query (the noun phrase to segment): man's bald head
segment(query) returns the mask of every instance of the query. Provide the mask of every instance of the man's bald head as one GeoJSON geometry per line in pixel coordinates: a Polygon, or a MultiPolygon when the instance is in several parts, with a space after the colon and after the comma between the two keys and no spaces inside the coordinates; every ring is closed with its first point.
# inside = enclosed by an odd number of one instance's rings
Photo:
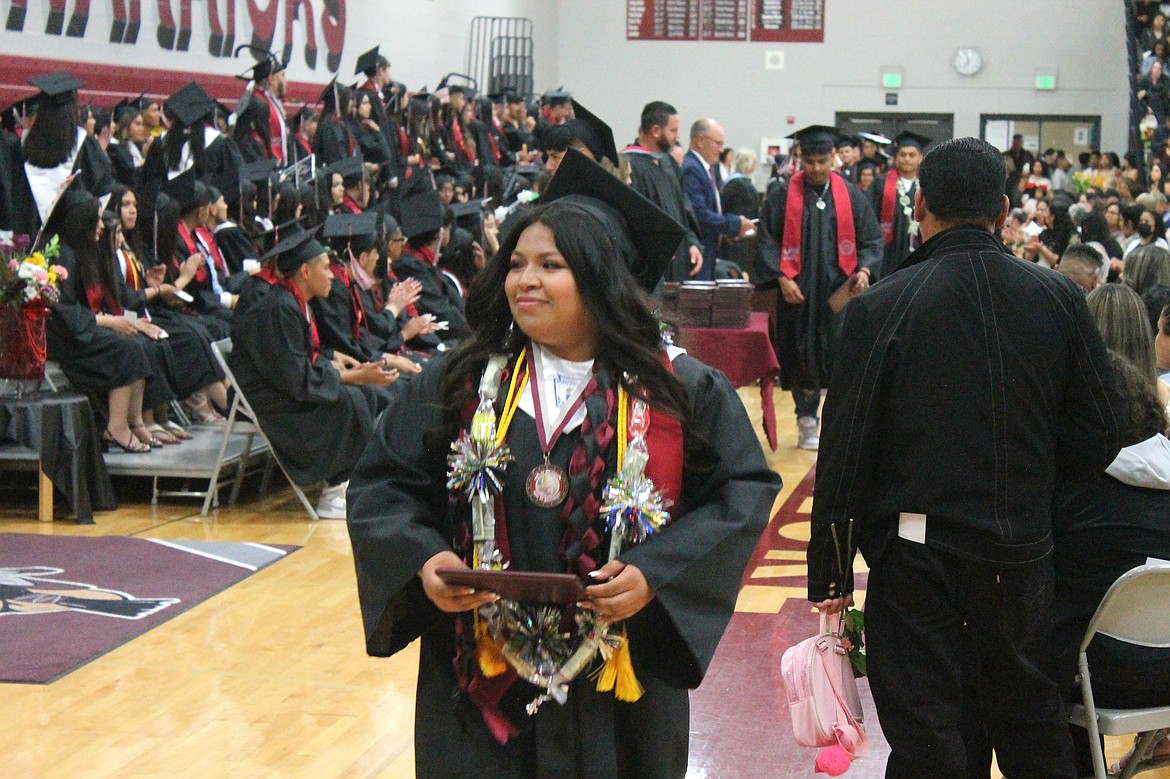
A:
{"type": "Polygon", "coordinates": [[[714,164],[718,159],[724,147],[725,138],[723,128],[714,119],[698,119],[691,127],[690,136],[690,147],[709,165],[714,164]]]}

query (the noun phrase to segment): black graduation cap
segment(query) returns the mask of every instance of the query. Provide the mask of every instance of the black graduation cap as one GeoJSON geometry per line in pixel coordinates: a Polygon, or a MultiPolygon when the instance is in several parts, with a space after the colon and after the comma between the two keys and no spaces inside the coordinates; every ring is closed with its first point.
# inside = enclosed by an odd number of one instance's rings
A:
{"type": "Polygon", "coordinates": [[[482,214],[483,208],[481,201],[477,199],[473,199],[466,202],[461,202],[453,203],[449,206],[456,220],[474,216],[477,217],[482,214]]]}
{"type": "Polygon", "coordinates": [[[365,213],[361,214],[335,214],[328,217],[323,225],[322,237],[329,240],[332,247],[338,252],[342,252],[349,248],[356,254],[367,251],[373,246],[378,234],[378,216],[374,213],[365,213]]]}
{"type": "Polygon", "coordinates": [[[505,102],[506,93],[502,90],[500,91],[493,92],[485,96],[494,104],[504,104],[505,102]]]}
{"type": "Polygon", "coordinates": [[[839,130],[835,127],[820,125],[811,125],[786,136],[799,142],[802,152],[816,154],[831,152],[835,145],[840,134],[839,130]]]}
{"type": "Polygon", "coordinates": [[[400,223],[404,236],[409,239],[440,229],[443,225],[446,210],[426,171],[418,171],[408,181],[403,189],[400,207],[400,223]]]}
{"type": "Polygon", "coordinates": [[[524,102],[524,96],[520,93],[513,90],[505,91],[505,102],[508,104],[512,104],[520,102],[524,102]]]}
{"type": "Polygon", "coordinates": [[[96,208],[98,201],[81,186],[74,186],[76,178],[68,178],[61,189],[55,194],[54,199],[50,204],[39,233],[33,244],[33,249],[39,248],[41,236],[49,236],[60,232],[62,223],[73,209],[85,204],[92,202],[96,208]]]}
{"type": "Polygon", "coordinates": [[[302,265],[326,252],[325,248],[314,238],[317,228],[307,231],[294,225],[285,232],[281,240],[259,259],[263,263],[274,260],[282,276],[289,277],[302,265]]]}
{"type": "Polygon", "coordinates": [[[854,147],[860,147],[860,139],[858,136],[846,133],[839,134],[836,146],[837,148],[854,147]]]}
{"type": "Polygon", "coordinates": [[[180,89],[164,102],[164,107],[172,113],[180,123],[186,126],[191,126],[211,116],[216,107],[216,103],[197,82],[192,81],[180,89]]]}
{"type": "Polygon", "coordinates": [[[250,51],[257,61],[249,68],[237,75],[237,78],[246,81],[262,81],[271,75],[286,70],[287,63],[268,50],[249,44],[243,44],[236,48],[233,56],[238,57],[241,52],[246,49],[250,51]]]}
{"type": "Polygon", "coordinates": [[[563,86],[550,90],[544,93],[541,97],[541,101],[543,105],[552,106],[562,105],[570,102],[571,96],[569,92],[565,91],[563,86]]]}
{"type": "Polygon", "coordinates": [[[123,97],[113,108],[111,114],[115,124],[119,123],[123,117],[132,114],[136,114],[140,111],[135,103],[123,97]]]}
{"type": "Polygon", "coordinates": [[[386,61],[385,57],[380,56],[379,50],[379,46],[375,46],[370,50],[360,55],[357,60],[354,73],[356,75],[365,73],[368,76],[372,76],[380,65],[386,61]]]}
{"type": "Polygon", "coordinates": [[[871,141],[880,146],[890,143],[891,139],[881,134],[866,132],[858,132],[859,139],[871,141]]]}
{"type": "Polygon", "coordinates": [[[893,140],[893,145],[895,149],[900,149],[904,147],[912,147],[920,149],[924,149],[933,139],[911,131],[903,131],[896,136],[893,140]]]}
{"type": "Polygon", "coordinates": [[[50,73],[29,78],[28,83],[37,88],[40,92],[38,96],[40,104],[46,104],[56,107],[63,107],[76,100],[76,91],[83,86],[84,82],[65,71],[56,71],[50,73]]]}
{"type": "Polygon", "coordinates": [[[576,121],[583,131],[579,133],[583,142],[598,161],[603,158],[609,159],[612,164],[616,167],[619,163],[617,147],[611,127],[575,100],[571,99],[576,121]]]}
{"type": "Polygon", "coordinates": [[[560,202],[577,206],[599,218],[606,226],[608,232],[621,242],[625,239],[630,272],[647,291],[654,289],[685,235],[685,229],[655,204],[576,150],[571,148],[565,154],[547,189],[540,199],[541,203],[560,202]]]}
{"type": "Polygon", "coordinates": [[[189,212],[206,201],[209,195],[207,187],[198,181],[193,168],[163,182],[161,191],[175,201],[181,214],[189,212]]]}
{"type": "Polygon", "coordinates": [[[345,186],[350,187],[360,182],[365,177],[365,170],[363,157],[359,154],[343,158],[327,168],[329,175],[336,173],[341,175],[345,186]]]}
{"type": "Polygon", "coordinates": [[[447,86],[448,92],[449,95],[460,94],[466,94],[469,92],[469,88],[463,85],[459,84],[452,84],[447,86]]]}
{"type": "Polygon", "coordinates": [[[238,169],[238,176],[240,181],[248,181],[258,185],[272,180],[275,170],[273,162],[268,160],[259,160],[252,162],[243,164],[238,169]]]}

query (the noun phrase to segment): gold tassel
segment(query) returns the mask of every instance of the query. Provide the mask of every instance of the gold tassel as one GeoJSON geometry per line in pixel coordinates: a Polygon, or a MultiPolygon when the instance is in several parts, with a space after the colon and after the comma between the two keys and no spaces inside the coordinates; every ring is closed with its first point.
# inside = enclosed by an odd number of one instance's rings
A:
{"type": "Polygon", "coordinates": [[[640,699],[644,691],[634,672],[630,653],[628,636],[624,632],[620,643],[605,661],[598,680],[596,689],[601,692],[615,690],[615,699],[626,702],[634,702],[640,699]]]}
{"type": "Polygon", "coordinates": [[[475,622],[476,652],[481,671],[486,678],[492,678],[504,673],[507,669],[507,664],[498,646],[489,633],[486,624],[481,620],[477,618],[475,622]]]}

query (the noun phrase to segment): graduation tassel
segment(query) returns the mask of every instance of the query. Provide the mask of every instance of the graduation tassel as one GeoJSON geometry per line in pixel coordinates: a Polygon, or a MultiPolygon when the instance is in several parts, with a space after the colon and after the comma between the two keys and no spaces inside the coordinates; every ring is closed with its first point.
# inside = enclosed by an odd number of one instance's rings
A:
{"type": "Polygon", "coordinates": [[[644,689],[636,677],[632,664],[628,636],[623,629],[620,641],[607,657],[599,676],[596,688],[599,692],[614,690],[616,700],[635,703],[643,695],[644,689]]]}
{"type": "Polygon", "coordinates": [[[486,623],[476,616],[474,628],[476,642],[476,655],[481,671],[486,678],[492,678],[504,673],[507,669],[507,664],[498,646],[489,633],[486,623]]]}

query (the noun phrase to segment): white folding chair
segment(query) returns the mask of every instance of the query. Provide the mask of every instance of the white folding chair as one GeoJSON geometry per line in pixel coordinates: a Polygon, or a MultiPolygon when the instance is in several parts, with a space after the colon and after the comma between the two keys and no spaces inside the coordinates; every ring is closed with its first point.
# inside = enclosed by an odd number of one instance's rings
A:
{"type": "MultiPolygon", "coordinates": [[[[295,483],[259,423],[259,419],[248,402],[233,374],[228,363],[228,358],[232,351],[232,342],[229,337],[212,343],[212,349],[221,368],[234,389],[234,396],[227,419],[227,425],[217,460],[216,471],[218,472],[224,458],[229,436],[233,432],[257,433],[262,438],[269,451],[270,455],[279,467],[304,507],[313,519],[317,520],[318,516],[312,503],[308,500],[300,486],[295,483]],[[250,421],[239,420],[240,413],[246,416],[250,421]]],[[[218,484],[210,488],[204,502],[203,514],[206,514],[214,495],[217,499],[218,484]]],[[[231,500],[234,502],[245,463],[241,462],[237,467],[241,469],[234,486],[231,500]]]]}
{"type": "MultiPolygon", "coordinates": [[[[1122,575],[1108,590],[1090,622],[1080,646],[1077,677],[1081,686],[1083,705],[1075,705],[1070,713],[1069,721],[1087,729],[1096,779],[1108,779],[1099,735],[1141,734],[1132,757],[1120,777],[1127,779],[1137,771],[1141,761],[1148,757],[1158,739],[1160,729],[1170,728],[1170,706],[1136,709],[1102,709],[1095,706],[1086,649],[1097,634],[1105,635],[1120,641],[1147,647],[1170,648],[1170,564],[1151,564],[1137,567],[1122,575]]],[[[1142,668],[1132,668],[1132,672],[1136,677],[1142,674],[1142,668]]]]}

